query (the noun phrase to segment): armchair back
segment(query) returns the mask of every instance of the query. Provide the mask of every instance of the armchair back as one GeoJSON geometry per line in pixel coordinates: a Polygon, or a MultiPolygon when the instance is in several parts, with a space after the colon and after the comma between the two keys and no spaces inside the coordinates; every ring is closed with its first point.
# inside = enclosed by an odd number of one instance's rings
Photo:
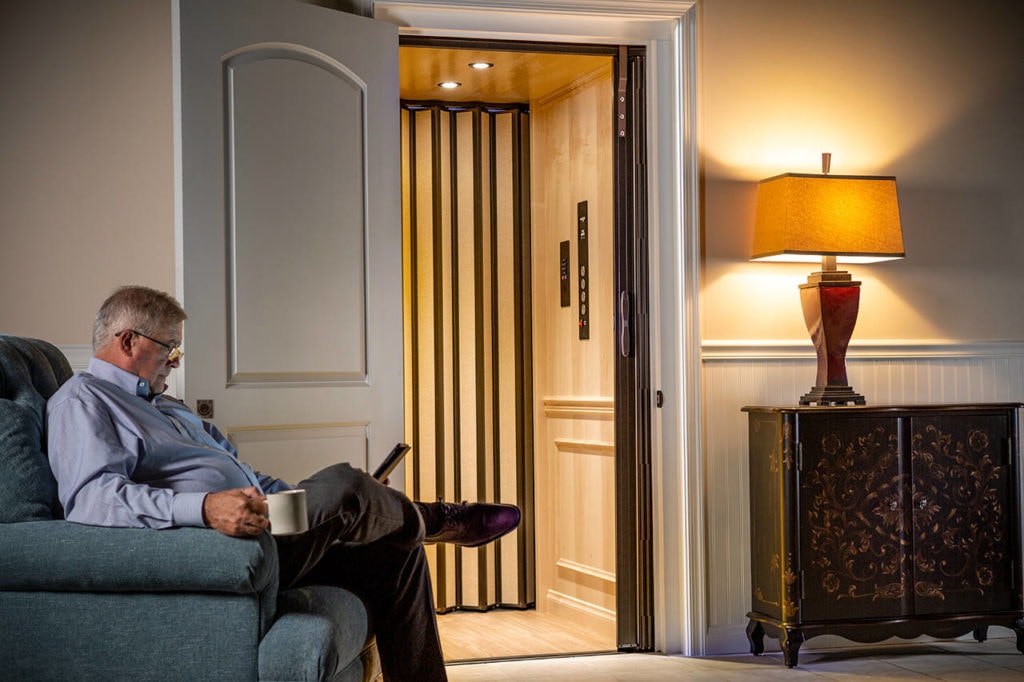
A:
{"type": "Polygon", "coordinates": [[[73,374],[66,357],[52,344],[41,340],[0,334],[0,524],[63,518],[63,512],[57,499],[57,487],[45,454],[45,407],[47,399],[73,374]]]}

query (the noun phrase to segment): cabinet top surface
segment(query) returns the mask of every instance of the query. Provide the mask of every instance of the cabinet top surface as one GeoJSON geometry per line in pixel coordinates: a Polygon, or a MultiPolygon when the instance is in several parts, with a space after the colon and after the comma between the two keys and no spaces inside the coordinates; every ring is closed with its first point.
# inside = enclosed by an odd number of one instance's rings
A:
{"type": "Polygon", "coordinates": [[[1024,407],[1024,403],[1014,402],[1005,403],[949,404],[882,405],[828,406],[799,405],[781,406],[744,406],[741,411],[753,413],[836,413],[881,412],[906,413],[915,412],[961,411],[996,410],[1018,409],[1024,407]]]}

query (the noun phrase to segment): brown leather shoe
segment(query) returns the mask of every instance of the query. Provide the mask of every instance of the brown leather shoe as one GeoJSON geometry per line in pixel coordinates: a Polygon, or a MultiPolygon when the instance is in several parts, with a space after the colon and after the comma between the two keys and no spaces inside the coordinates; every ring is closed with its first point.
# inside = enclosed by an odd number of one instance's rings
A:
{"type": "Polygon", "coordinates": [[[520,510],[515,505],[491,503],[448,503],[444,502],[430,503],[419,502],[426,530],[425,543],[445,542],[467,547],[476,547],[493,541],[509,533],[518,526],[521,516],[520,510]]]}

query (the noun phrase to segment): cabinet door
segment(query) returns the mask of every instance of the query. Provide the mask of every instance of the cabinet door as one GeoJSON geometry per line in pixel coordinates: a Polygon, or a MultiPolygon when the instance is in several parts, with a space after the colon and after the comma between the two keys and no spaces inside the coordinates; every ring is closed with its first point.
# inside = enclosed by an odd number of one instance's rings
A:
{"type": "Polygon", "coordinates": [[[983,413],[941,413],[911,418],[913,496],[914,578],[915,614],[997,611],[1020,607],[1012,585],[1011,562],[1016,561],[1018,528],[1014,522],[1014,485],[1010,463],[1011,412],[983,413]]]}
{"type": "Polygon", "coordinates": [[[802,615],[803,622],[901,616],[909,606],[907,547],[909,543],[907,509],[907,475],[901,454],[898,418],[884,415],[839,416],[824,414],[800,414],[798,439],[801,445],[799,478],[801,563],[803,584],[802,615]]]}
{"type": "Polygon", "coordinates": [[[784,415],[752,413],[749,419],[749,456],[750,489],[752,610],[779,620],[792,620],[798,618],[798,600],[793,590],[795,553],[784,545],[784,539],[793,537],[793,530],[785,534],[779,517],[789,518],[788,503],[784,494],[785,482],[794,480],[795,461],[792,423],[784,415]]]}

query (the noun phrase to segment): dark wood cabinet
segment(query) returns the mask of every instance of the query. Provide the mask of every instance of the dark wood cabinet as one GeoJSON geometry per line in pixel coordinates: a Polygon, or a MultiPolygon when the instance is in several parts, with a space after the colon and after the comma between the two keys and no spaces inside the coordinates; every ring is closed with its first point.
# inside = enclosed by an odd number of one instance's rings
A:
{"type": "Polygon", "coordinates": [[[982,642],[990,625],[1006,626],[1016,632],[1018,649],[1024,654],[1024,609],[1021,552],[1021,475],[1018,434],[1022,405],[1015,404],[900,407],[748,407],[751,535],[752,604],[747,631],[752,653],[762,654],[765,634],[779,639],[787,666],[796,666],[799,646],[809,637],[832,633],[855,641],[872,642],[892,637],[956,637],[970,632],[982,642]]]}

